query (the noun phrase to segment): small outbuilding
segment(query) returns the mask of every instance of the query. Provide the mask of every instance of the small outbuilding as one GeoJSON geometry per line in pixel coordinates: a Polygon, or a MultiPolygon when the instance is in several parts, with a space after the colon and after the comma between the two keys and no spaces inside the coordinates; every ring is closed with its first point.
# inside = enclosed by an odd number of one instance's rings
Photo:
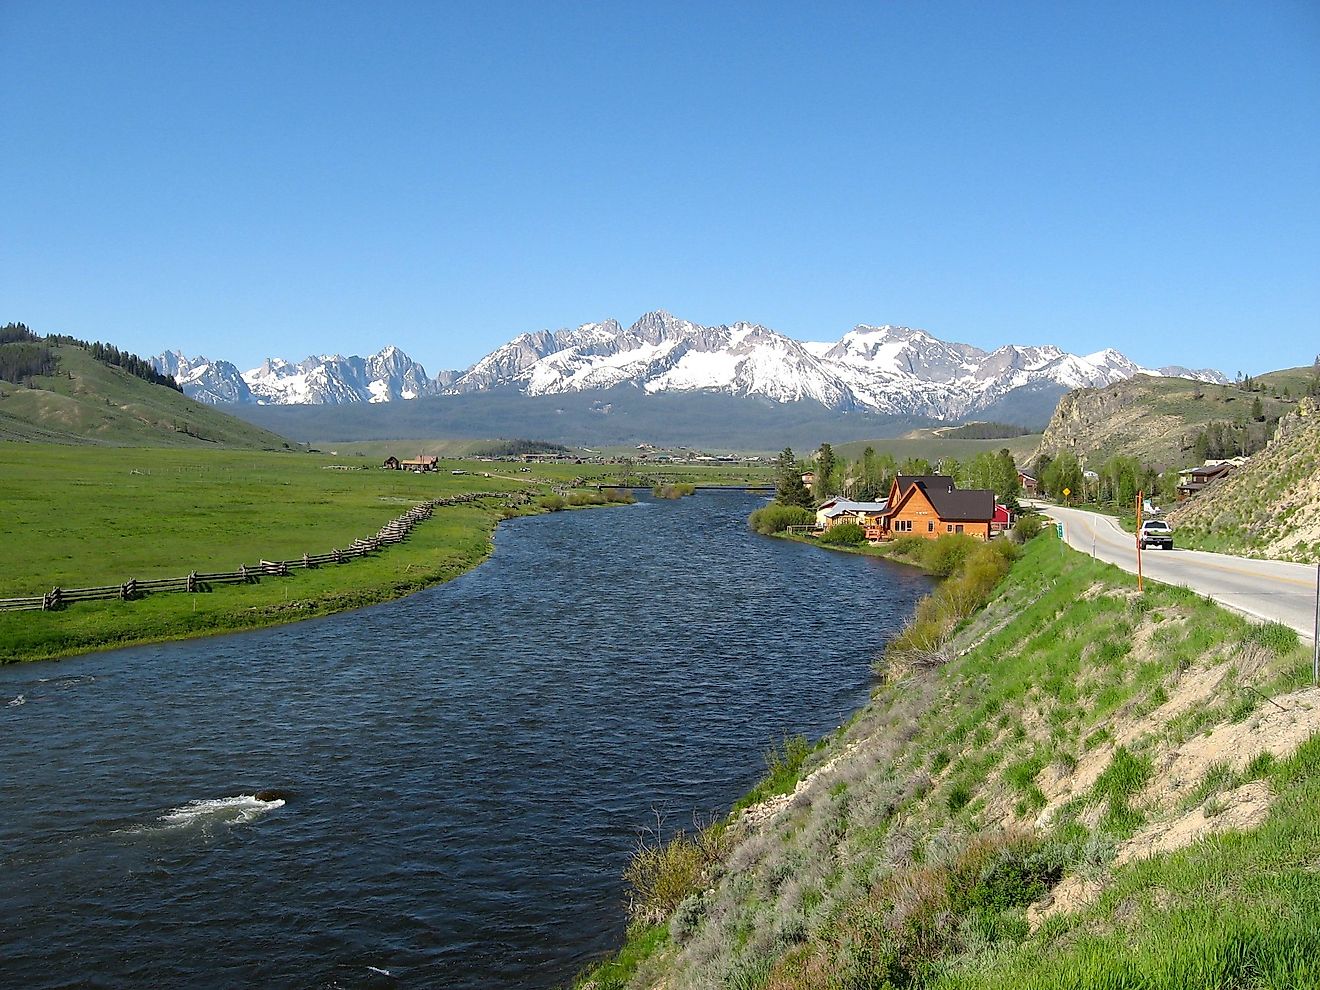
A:
{"type": "Polygon", "coordinates": [[[392,470],[401,470],[401,461],[392,455],[387,457],[383,463],[384,468],[392,470]]]}
{"type": "Polygon", "coordinates": [[[438,456],[433,456],[420,455],[416,458],[403,460],[401,466],[403,470],[407,470],[421,472],[432,472],[438,470],[438,456]]]}

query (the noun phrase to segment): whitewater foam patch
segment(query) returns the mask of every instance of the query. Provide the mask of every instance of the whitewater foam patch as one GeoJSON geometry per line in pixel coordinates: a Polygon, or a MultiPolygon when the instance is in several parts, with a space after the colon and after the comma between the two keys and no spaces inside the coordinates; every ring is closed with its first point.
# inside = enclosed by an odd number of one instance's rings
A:
{"type": "Polygon", "coordinates": [[[20,694],[7,702],[7,707],[15,707],[20,706],[26,703],[26,697],[24,694],[20,694]]]}
{"type": "Polygon", "coordinates": [[[194,801],[169,811],[159,817],[156,824],[120,830],[131,833],[192,829],[208,832],[219,826],[231,826],[251,823],[271,811],[284,806],[286,802],[283,798],[264,800],[254,795],[239,795],[230,797],[194,801]]]}

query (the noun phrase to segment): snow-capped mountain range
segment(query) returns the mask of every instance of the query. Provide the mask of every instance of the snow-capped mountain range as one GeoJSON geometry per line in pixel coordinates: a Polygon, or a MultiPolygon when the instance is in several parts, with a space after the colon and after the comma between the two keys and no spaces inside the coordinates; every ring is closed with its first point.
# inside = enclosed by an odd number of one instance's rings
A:
{"type": "Polygon", "coordinates": [[[1139,374],[1174,375],[1224,383],[1222,373],[1173,367],[1156,370],[1142,368],[1112,348],[1081,357],[1055,347],[1007,345],[988,352],[969,345],[942,341],[922,330],[893,326],[858,326],[836,342],[801,342],[764,326],[746,323],[707,327],[654,311],[627,328],[613,320],[566,329],[521,334],[462,372],[444,372],[433,378],[399,349],[390,346],[370,357],[313,356],[296,364],[275,357],[241,374],[233,363],[168,352],[152,359],[159,371],[173,375],[189,396],[209,403],[322,404],[380,402],[501,389],[543,395],[631,386],[648,393],[703,390],[782,401],[813,400],[834,411],[863,410],[950,420],[974,415],[1017,389],[1034,386],[1067,389],[1101,386],[1139,374]]]}

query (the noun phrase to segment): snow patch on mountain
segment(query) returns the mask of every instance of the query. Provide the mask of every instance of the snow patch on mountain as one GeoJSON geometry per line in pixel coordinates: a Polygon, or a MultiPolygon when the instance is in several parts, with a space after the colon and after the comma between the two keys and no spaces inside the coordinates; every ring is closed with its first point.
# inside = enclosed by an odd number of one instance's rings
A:
{"type": "Polygon", "coordinates": [[[943,341],[925,331],[911,327],[858,325],[835,342],[802,342],[758,324],[744,322],[707,327],[658,311],[645,314],[628,328],[611,319],[570,328],[522,333],[463,371],[446,371],[430,379],[422,366],[391,345],[371,357],[320,355],[295,363],[276,357],[241,375],[232,363],[168,352],[152,360],[158,370],[175,376],[187,394],[208,402],[307,403],[381,403],[435,395],[506,389],[539,396],[630,386],[648,393],[717,391],[739,396],[758,396],[778,402],[814,401],[836,411],[858,409],[952,420],[974,415],[1018,389],[1098,387],[1139,374],[1171,374],[1223,382],[1223,376],[1213,370],[1193,371],[1183,368],[1145,369],[1112,348],[1079,357],[1054,346],[1005,345],[989,352],[967,344],[943,341]]]}

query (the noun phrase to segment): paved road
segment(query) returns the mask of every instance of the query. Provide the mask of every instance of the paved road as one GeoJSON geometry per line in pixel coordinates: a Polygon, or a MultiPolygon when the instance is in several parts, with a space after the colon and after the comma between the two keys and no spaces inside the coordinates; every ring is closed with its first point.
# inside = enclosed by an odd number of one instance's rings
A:
{"type": "MultiPolygon", "coordinates": [[[[1310,641],[1314,630],[1317,572],[1315,566],[1253,559],[1208,552],[1176,549],[1142,551],[1143,575],[1166,583],[1186,586],[1227,606],[1256,617],[1286,623],[1310,641]]],[[[1041,504],[1039,509],[1064,524],[1064,538],[1071,546],[1102,559],[1136,573],[1135,536],[1120,529],[1115,519],[1092,512],[1041,504]]]]}

